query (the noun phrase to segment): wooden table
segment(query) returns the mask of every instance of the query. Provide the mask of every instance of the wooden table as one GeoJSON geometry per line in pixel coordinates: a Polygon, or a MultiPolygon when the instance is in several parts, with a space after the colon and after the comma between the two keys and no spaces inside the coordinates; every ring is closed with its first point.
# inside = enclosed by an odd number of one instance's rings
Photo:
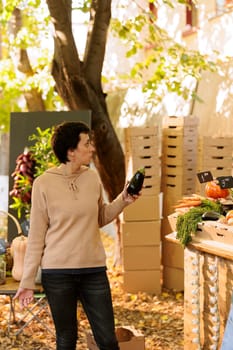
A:
{"type": "MultiPolygon", "coordinates": [[[[193,239],[184,249],[184,350],[213,349],[220,349],[221,344],[230,307],[233,288],[233,245],[220,243],[213,240],[205,240],[197,242],[193,239]]],[[[176,238],[176,231],[166,236],[166,239],[174,243],[181,244],[176,238]]]]}

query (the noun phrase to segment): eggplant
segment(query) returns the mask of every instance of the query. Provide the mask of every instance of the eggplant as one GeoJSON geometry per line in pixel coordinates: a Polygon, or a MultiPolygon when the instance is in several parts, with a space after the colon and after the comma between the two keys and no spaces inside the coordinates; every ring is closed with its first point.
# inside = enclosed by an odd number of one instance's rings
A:
{"type": "Polygon", "coordinates": [[[221,214],[215,211],[208,211],[204,213],[203,212],[202,219],[203,220],[216,221],[220,218],[221,214]]]}
{"type": "Polygon", "coordinates": [[[131,195],[138,195],[141,190],[143,186],[145,175],[145,167],[138,169],[131,179],[127,187],[127,192],[131,195]]]}

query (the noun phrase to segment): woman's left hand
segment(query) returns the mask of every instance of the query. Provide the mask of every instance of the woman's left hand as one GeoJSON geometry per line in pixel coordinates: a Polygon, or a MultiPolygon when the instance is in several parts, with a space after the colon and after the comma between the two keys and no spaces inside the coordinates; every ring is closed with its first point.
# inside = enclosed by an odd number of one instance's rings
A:
{"type": "Polygon", "coordinates": [[[19,301],[20,307],[22,308],[26,307],[33,301],[34,297],[34,291],[32,289],[20,288],[19,288],[16,293],[13,299],[14,300],[18,299],[19,301]]]}

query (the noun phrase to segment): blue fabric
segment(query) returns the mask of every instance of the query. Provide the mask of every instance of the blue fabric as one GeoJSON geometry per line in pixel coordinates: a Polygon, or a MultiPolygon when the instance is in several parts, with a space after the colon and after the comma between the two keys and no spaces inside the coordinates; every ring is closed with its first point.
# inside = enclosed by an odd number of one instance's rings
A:
{"type": "Polygon", "coordinates": [[[221,348],[221,350],[233,350],[233,296],[232,294],[232,298],[230,310],[227,321],[225,329],[222,343],[221,348]]]}
{"type": "Polygon", "coordinates": [[[57,350],[75,350],[77,341],[78,329],[77,312],[78,300],[80,301],[87,316],[96,342],[100,350],[119,350],[119,348],[115,333],[114,319],[111,295],[109,283],[107,276],[106,271],[76,275],[72,274],[47,274],[42,272],[42,284],[48,300],[56,329],[56,336],[57,350]]]}

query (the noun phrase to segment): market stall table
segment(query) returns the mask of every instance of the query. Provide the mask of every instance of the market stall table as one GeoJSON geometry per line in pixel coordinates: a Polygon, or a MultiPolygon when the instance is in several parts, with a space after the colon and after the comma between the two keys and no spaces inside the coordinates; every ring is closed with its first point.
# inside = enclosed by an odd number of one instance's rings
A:
{"type": "MultiPolygon", "coordinates": [[[[233,289],[233,245],[227,242],[227,244],[212,240],[200,240],[200,237],[194,238],[184,249],[184,274],[185,278],[184,283],[184,350],[211,349],[216,350],[220,348],[231,303],[231,296],[233,289]]],[[[176,231],[166,236],[166,239],[175,243],[180,244],[179,240],[176,239],[176,231]]]]}

